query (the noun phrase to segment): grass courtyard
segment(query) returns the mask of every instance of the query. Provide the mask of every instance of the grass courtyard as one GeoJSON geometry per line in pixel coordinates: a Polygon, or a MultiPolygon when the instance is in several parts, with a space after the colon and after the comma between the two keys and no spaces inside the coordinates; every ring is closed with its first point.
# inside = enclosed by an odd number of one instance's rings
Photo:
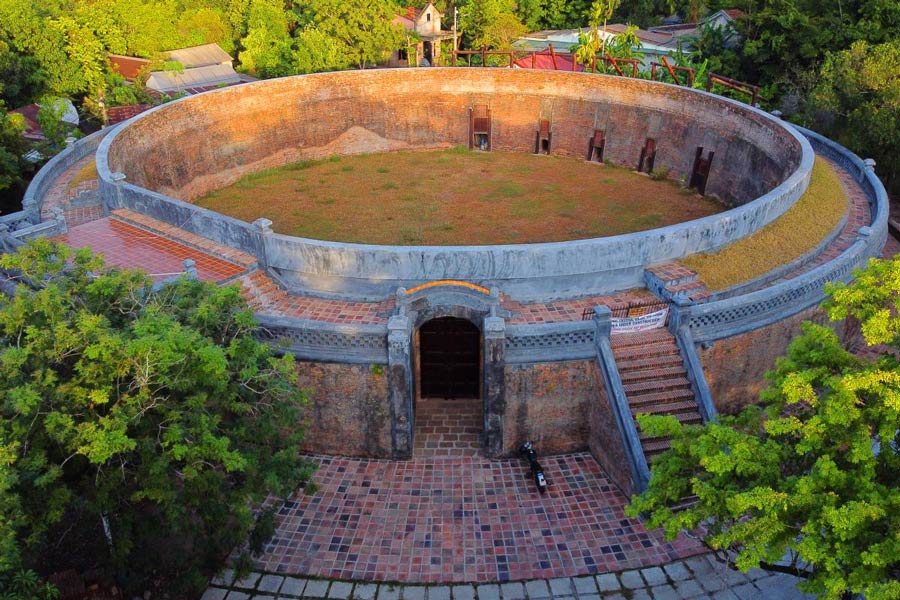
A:
{"type": "Polygon", "coordinates": [[[661,227],[723,211],[721,204],[684,189],[672,181],[656,180],[625,169],[562,157],[496,152],[484,153],[453,149],[440,151],[410,151],[353,156],[301,162],[247,176],[232,185],[197,199],[196,204],[249,222],[261,217],[272,219],[275,232],[301,237],[357,243],[411,245],[464,245],[550,242],[607,236],[661,227]]]}

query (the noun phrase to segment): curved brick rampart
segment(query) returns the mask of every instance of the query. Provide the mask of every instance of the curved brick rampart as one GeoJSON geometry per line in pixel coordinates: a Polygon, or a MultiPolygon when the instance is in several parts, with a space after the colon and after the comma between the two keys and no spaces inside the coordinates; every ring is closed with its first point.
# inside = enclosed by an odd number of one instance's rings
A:
{"type": "Polygon", "coordinates": [[[109,205],[131,208],[255,254],[294,288],[359,299],[384,298],[399,286],[409,287],[435,279],[462,279],[494,287],[524,300],[583,296],[640,285],[643,266],[722,246],[753,232],[783,213],[805,191],[814,156],[803,137],[760,111],[708,93],[648,81],[584,74],[485,69],[415,69],[333,73],[271,80],[188,98],[147,112],[104,140],[97,157],[103,195],[109,205]],[[689,178],[698,146],[715,153],[706,191],[739,208],[714,216],[655,230],[599,239],[550,244],[453,247],[401,247],[330,243],[267,233],[246,224],[168,197],[191,198],[257,170],[299,160],[337,154],[456,146],[469,141],[469,108],[481,105],[490,108],[492,149],[534,152],[539,119],[550,120],[553,153],[585,157],[595,129],[605,130],[605,160],[636,167],[647,137],[656,140],[655,168],[674,178],[689,178]],[[112,172],[125,173],[126,183],[113,183],[112,172]]]}

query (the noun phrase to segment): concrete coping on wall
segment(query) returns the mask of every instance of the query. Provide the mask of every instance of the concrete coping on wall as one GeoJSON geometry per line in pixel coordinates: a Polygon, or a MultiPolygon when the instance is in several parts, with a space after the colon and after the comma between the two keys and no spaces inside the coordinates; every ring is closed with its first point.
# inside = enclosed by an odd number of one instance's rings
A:
{"type": "Polygon", "coordinates": [[[97,150],[102,140],[118,126],[102,129],[76,141],[70,144],[46,163],[38,172],[32,180],[27,188],[22,201],[23,211],[29,221],[33,224],[39,223],[44,198],[56,180],[67,170],[79,161],[97,150]]]}
{"type": "MultiPolygon", "coordinates": [[[[643,267],[701,252],[713,251],[748,235],[782,215],[807,189],[815,154],[806,138],[760,109],[702,91],[677,88],[681,92],[712,98],[726,110],[764,120],[797,142],[801,150],[800,165],[772,190],[738,207],[719,214],[657,229],[601,238],[547,243],[481,246],[400,246],[359,244],[307,239],[266,232],[255,226],[124,181],[116,183],[109,167],[109,152],[125,126],[103,139],[96,155],[102,198],[111,207],[129,208],[254,255],[297,291],[353,300],[376,300],[389,297],[398,287],[412,287],[437,279],[458,279],[494,288],[523,301],[560,299],[596,295],[641,286],[643,267]]],[[[133,120],[137,122],[163,110],[173,110],[182,103],[192,102],[193,96],[149,110],[133,120]]],[[[674,85],[644,82],[652,88],[659,86],[661,96],[674,85]]],[[[600,75],[573,73],[572,77],[609,77],[600,75]]],[[[249,84],[252,89],[267,84],[263,81],[249,84]]],[[[301,76],[327,78],[329,74],[301,76]]],[[[408,71],[413,78],[416,68],[408,71]]]]}

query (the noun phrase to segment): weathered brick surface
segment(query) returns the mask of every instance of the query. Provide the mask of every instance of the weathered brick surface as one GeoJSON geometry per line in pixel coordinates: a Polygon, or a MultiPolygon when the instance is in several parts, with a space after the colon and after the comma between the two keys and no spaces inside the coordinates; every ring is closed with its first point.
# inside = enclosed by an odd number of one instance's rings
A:
{"type": "Polygon", "coordinates": [[[596,365],[591,361],[570,361],[554,363],[540,363],[532,365],[507,365],[505,370],[506,386],[505,414],[503,424],[503,439],[504,453],[511,455],[517,451],[518,445],[528,440],[534,441],[540,454],[568,452],[587,448],[589,426],[588,417],[589,407],[598,397],[600,383],[596,365]]]}
{"type": "Polygon", "coordinates": [[[753,199],[774,186],[799,164],[801,146],[780,128],[756,114],[739,109],[715,97],[699,95],[682,88],[656,86],[641,80],[561,73],[491,69],[424,69],[406,70],[353,71],[282,79],[226,89],[167,106],[134,122],[115,139],[111,153],[111,169],[123,171],[133,183],[189,199],[232,182],[246,173],[294,161],[331,155],[419,148],[445,147],[468,143],[469,107],[484,104],[492,110],[492,147],[497,150],[533,152],[539,119],[551,120],[553,153],[584,157],[595,128],[606,130],[605,158],[617,164],[636,166],[646,138],[655,137],[658,147],[655,167],[675,178],[689,176],[697,146],[716,153],[706,192],[734,204],[753,199]]]}
{"type": "Polygon", "coordinates": [[[386,370],[377,366],[301,362],[297,361],[300,387],[310,390],[310,403],[306,408],[306,431],[302,445],[303,451],[350,456],[373,457],[389,457],[391,452],[390,421],[386,370]]]}
{"type": "Polygon", "coordinates": [[[589,412],[589,446],[591,453],[607,474],[612,482],[619,488],[626,497],[631,497],[634,491],[627,457],[625,453],[621,437],[609,400],[605,384],[598,372],[597,376],[599,392],[597,398],[591,402],[589,412]]]}
{"type": "MultiPolygon", "coordinates": [[[[728,414],[736,413],[749,404],[758,401],[760,391],[766,387],[765,373],[774,368],[776,359],[785,354],[791,340],[800,333],[802,323],[808,320],[819,323],[827,323],[825,315],[817,308],[812,308],[774,324],[737,336],[716,341],[710,348],[697,347],[716,409],[721,413],[728,414]]],[[[832,325],[842,339],[846,340],[854,334],[854,329],[850,323],[841,322],[832,325]]]]}

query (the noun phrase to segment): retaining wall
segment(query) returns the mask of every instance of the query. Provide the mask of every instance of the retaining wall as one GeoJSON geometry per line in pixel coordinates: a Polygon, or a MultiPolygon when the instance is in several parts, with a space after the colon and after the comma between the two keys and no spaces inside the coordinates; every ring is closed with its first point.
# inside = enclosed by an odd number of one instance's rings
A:
{"type": "Polygon", "coordinates": [[[130,208],[256,255],[292,287],[321,294],[363,299],[383,298],[400,286],[409,287],[437,279],[461,279],[499,289],[522,300],[544,300],[604,293],[640,285],[643,266],[715,249],[747,235],[784,213],[806,189],[814,158],[806,139],[760,110],[704,92],[654,82],[589,74],[480,69],[430,69],[331,73],[265,81],[190,97],[146,112],[103,141],[97,156],[102,195],[107,205],[130,208]],[[552,153],[584,157],[595,128],[605,130],[605,158],[613,163],[636,167],[646,138],[657,141],[656,169],[667,170],[672,178],[689,178],[697,146],[715,152],[706,192],[739,207],[714,216],[659,229],[606,238],[559,243],[497,246],[439,247],[378,246],[324,242],[281,235],[172,198],[188,199],[234,181],[247,173],[293,161],[330,155],[414,148],[439,148],[468,143],[469,108],[484,104],[491,109],[493,150],[532,152],[539,119],[551,120],[552,153]],[[126,179],[116,183],[113,172],[123,172],[126,179]]]}

